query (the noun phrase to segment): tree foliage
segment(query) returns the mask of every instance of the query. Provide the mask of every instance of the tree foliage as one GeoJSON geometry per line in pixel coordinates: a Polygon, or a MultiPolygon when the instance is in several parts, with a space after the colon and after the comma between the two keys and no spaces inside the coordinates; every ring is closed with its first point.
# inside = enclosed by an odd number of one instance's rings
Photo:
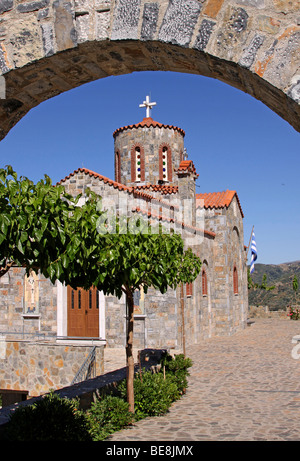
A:
{"type": "Polygon", "coordinates": [[[295,298],[295,304],[297,301],[297,295],[298,287],[299,285],[297,276],[295,275],[293,279],[293,280],[292,284],[295,298]]]}
{"type": "Polygon", "coordinates": [[[295,293],[297,292],[298,288],[298,281],[297,276],[294,276],[293,281],[293,289],[295,293]]]}
{"type": "Polygon", "coordinates": [[[64,186],[58,185],[54,187],[48,175],[36,184],[24,176],[19,178],[13,168],[9,166],[0,170],[0,264],[5,272],[11,264],[39,270],[54,283],[56,279],[74,287],[90,288],[93,284],[108,294],[113,294],[121,298],[123,286],[133,290],[143,285],[145,292],[150,285],[164,293],[168,286],[175,288],[178,283],[192,281],[200,270],[199,259],[189,250],[185,251],[180,235],[157,234],[145,233],[148,222],[140,218],[134,232],[125,232],[121,227],[125,222],[120,220],[115,233],[103,233],[99,227],[99,218],[103,213],[99,206],[100,197],[87,189],[85,202],[78,207],[80,195],[75,198],[65,192],[64,186]]]}
{"type": "Polygon", "coordinates": [[[97,242],[98,234],[95,230],[95,224],[99,214],[96,210],[95,204],[97,200],[95,194],[90,193],[89,198],[83,207],[76,206],[80,197],[74,198],[65,192],[64,186],[59,185],[54,187],[49,177],[45,175],[44,179],[35,184],[26,177],[17,178],[17,173],[8,165],[5,169],[0,169],[0,254],[1,276],[13,265],[25,266],[27,270],[38,269],[53,282],[57,280],[75,285],[81,280],[81,269],[73,264],[73,270],[71,274],[68,267],[71,261],[87,260],[97,242]]]}
{"type": "MultiPolygon", "coordinates": [[[[18,178],[11,166],[0,170],[0,255],[1,275],[7,271],[12,264],[26,267],[27,273],[31,269],[38,270],[54,284],[57,280],[74,288],[81,287],[88,290],[93,285],[106,294],[111,294],[120,298],[125,292],[128,312],[127,344],[126,348],[129,373],[128,385],[133,393],[133,372],[134,368],[132,351],[133,337],[133,294],[135,290],[143,287],[145,294],[150,286],[165,294],[169,286],[174,289],[181,283],[193,282],[201,270],[201,260],[189,249],[185,249],[181,235],[165,233],[161,227],[159,233],[151,233],[148,220],[138,217],[132,230],[130,226],[130,219],[119,217],[115,232],[106,232],[108,225],[104,211],[99,206],[101,198],[91,191],[86,190],[84,203],[78,206],[80,197],[74,198],[66,193],[63,185],[53,186],[50,178],[46,176],[36,184],[25,177],[18,178]]],[[[133,396],[131,392],[130,408],[133,412],[133,396]]]]}
{"type": "Polygon", "coordinates": [[[267,283],[267,275],[265,274],[263,274],[262,280],[260,284],[256,283],[254,283],[250,274],[250,270],[248,268],[248,289],[255,289],[253,290],[259,289],[267,291],[270,291],[274,289],[276,287],[274,286],[268,286],[267,283]]]}

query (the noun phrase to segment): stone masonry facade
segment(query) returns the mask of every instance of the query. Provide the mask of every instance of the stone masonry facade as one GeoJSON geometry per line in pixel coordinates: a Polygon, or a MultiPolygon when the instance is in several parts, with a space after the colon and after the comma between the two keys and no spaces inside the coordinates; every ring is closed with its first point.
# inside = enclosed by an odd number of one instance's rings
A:
{"type": "MultiPolygon", "coordinates": [[[[91,349],[91,344],[82,345],[78,340],[77,344],[64,341],[60,342],[57,339],[57,287],[43,277],[38,274],[39,294],[39,300],[38,313],[25,313],[24,299],[26,274],[23,268],[13,267],[7,274],[0,279],[0,303],[0,395],[3,390],[27,391],[30,396],[36,396],[47,392],[51,389],[57,389],[70,384],[75,377],[81,366],[90,353],[91,349]]],[[[99,345],[96,349],[96,358],[93,372],[97,375],[103,373],[104,348],[99,345]]]]}
{"type": "MultiPolygon", "coordinates": [[[[0,0],[0,139],[4,138],[9,131],[31,108],[52,97],[88,82],[109,76],[148,70],[172,71],[197,74],[218,79],[247,93],[264,103],[300,132],[300,17],[298,0],[159,0],[155,1],[97,0],[0,0]]],[[[202,272],[192,287],[184,287],[183,299],[179,289],[163,295],[150,291],[147,296],[138,293],[135,321],[135,339],[138,347],[160,347],[181,348],[183,335],[182,312],[184,308],[186,339],[192,342],[204,337],[232,334],[244,326],[247,318],[247,279],[243,238],[242,211],[236,191],[229,191],[197,196],[194,186],[196,173],[191,162],[184,163],[184,132],[179,128],[148,120],[115,131],[115,181],[81,168],[63,179],[62,183],[73,194],[84,193],[86,187],[92,187],[100,196],[134,201],[133,213],[148,213],[151,204],[151,219],[180,226],[180,205],[183,200],[191,200],[192,210],[185,225],[186,230],[197,230],[197,213],[202,214],[201,242],[193,247],[203,262],[202,272]],[[139,173],[136,161],[139,154],[140,158],[139,173]]],[[[37,273],[30,282],[25,277],[24,270],[14,267],[0,282],[0,389],[26,390],[32,395],[44,392],[49,387],[58,388],[71,381],[94,344],[97,348],[97,365],[101,373],[105,343],[112,348],[124,346],[126,309],[125,300],[99,294],[99,334],[96,340],[81,340],[68,337],[68,311],[67,288],[58,284],[53,286],[37,273]],[[35,303],[28,302],[32,294],[35,303]],[[30,292],[31,281],[35,288],[30,292]]]]}
{"type": "MultiPolygon", "coordinates": [[[[93,190],[102,202],[102,209],[107,211],[110,219],[124,213],[128,218],[145,217],[154,228],[162,223],[166,232],[174,231],[181,233],[186,248],[190,247],[200,257],[202,264],[201,272],[193,283],[162,294],[150,288],[146,295],[142,288],[135,293],[135,309],[134,346],[140,349],[154,348],[180,350],[185,344],[195,344],[201,339],[224,335],[232,335],[246,326],[248,313],[247,270],[243,231],[243,214],[237,193],[230,190],[205,194],[195,194],[195,182],[198,176],[192,160],[188,159],[184,146],[185,133],[182,129],[154,121],[150,116],[137,123],[114,131],[115,180],[81,167],[58,182],[73,196],[81,195],[84,201],[87,189],[93,190]]],[[[71,384],[74,377],[94,346],[96,347],[96,374],[102,373],[105,347],[124,348],[126,341],[126,304],[124,296],[120,299],[97,292],[96,298],[97,318],[93,320],[96,333],[71,333],[69,327],[78,314],[85,313],[80,319],[81,326],[90,315],[91,299],[84,306],[80,292],[80,287],[69,295],[68,288],[58,282],[54,285],[39,273],[26,276],[24,268],[13,267],[0,281],[0,389],[26,390],[31,395],[36,395],[71,384]]]]}

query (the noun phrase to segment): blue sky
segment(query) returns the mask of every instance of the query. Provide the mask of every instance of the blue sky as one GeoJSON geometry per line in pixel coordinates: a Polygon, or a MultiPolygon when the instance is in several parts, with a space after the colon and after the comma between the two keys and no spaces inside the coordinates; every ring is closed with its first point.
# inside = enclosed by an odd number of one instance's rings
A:
{"type": "Polygon", "coordinates": [[[194,161],[199,175],[196,192],[211,192],[229,189],[237,191],[244,213],[244,241],[248,245],[251,229],[254,224],[258,253],[258,263],[273,264],[300,260],[300,215],[299,211],[300,189],[300,134],[265,105],[246,94],[219,81],[200,76],[166,72],[144,72],[116,77],[110,77],[89,83],[44,102],[29,112],[10,132],[0,144],[0,166],[11,164],[19,175],[24,175],[36,182],[47,173],[55,183],[79,167],[83,166],[114,179],[113,131],[120,127],[141,121],[145,115],[145,110],[138,107],[147,94],[151,95],[151,100],[157,102],[151,113],[152,118],[160,123],[176,125],[185,130],[185,145],[190,159],[194,161]]]}

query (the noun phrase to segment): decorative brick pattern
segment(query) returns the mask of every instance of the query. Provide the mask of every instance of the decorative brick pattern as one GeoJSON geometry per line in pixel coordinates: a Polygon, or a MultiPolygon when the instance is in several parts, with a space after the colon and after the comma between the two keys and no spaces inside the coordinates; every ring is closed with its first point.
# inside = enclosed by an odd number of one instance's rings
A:
{"type": "Polygon", "coordinates": [[[162,165],[161,161],[162,149],[164,146],[168,147],[168,163],[169,185],[176,185],[177,179],[173,177],[173,169],[179,167],[180,157],[184,144],[184,131],[180,128],[168,125],[164,125],[149,118],[140,123],[124,127],[116,130],[113,135],[115,140],[115,149],[120,152],[121,170],[121,183],[127,186],[136,186],[135,179],[135,160],[134,152],[135,146],[139,146],[141,150],[141,180],[139,185],[143,186],[149,184],[158,185],[159,180],[163,180],[162,171],[162,165]],[[169,146],[172,145],[172,150],[169,146]]]}

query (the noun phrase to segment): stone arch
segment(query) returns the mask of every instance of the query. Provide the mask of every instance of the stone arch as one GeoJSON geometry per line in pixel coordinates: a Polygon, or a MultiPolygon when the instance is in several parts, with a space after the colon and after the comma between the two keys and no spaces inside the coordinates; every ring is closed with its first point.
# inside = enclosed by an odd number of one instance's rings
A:
{"type": "Polygon", "coordinates": [[[218,79],[251,95],[265,104],[300,132],[300,34],[299,13],[296,0],[157,0],[152,2],[119,0],[46,0],[36,1],[0,0],[1,33],[0,52],[0,97],[0,140],[31,109],[43,101],[84,83],[108,76],[127,74],[135,71],[156,70],[197,74],[218,79]]]}
{"type": "Polygon", "coordinates": [[[237,270],[240,278],[242,273],[242,261],[240,257],[241,254],[243,254],[243,248],[244,246],[243,239],[241,238],[239,230],[237,226],[233,226],[232,230],[231,241],[231,251],[232,259],[234,262],[234,266],[237,270]]]}
{"type": "Polygon", "coordinates": [[[237,226],[233,226],[232,232],[233,234],[233,242],[238,242],[239,245],[241,245],[241,239],[239,230],[237,226]]]}
{"type": "MultiPolygon", "coordinates": [[[[243,237],[241,237],[240,232],[237,226],[233,226],[232,231],[232,236],[231,240],[232,248],[232,254],[235,254],[236,251],[243,253],[244,244],[243,239],[243,237]]],[[[239,262],[238,267],[238,269],[241,270],[241,266],[239,262]]]]}

